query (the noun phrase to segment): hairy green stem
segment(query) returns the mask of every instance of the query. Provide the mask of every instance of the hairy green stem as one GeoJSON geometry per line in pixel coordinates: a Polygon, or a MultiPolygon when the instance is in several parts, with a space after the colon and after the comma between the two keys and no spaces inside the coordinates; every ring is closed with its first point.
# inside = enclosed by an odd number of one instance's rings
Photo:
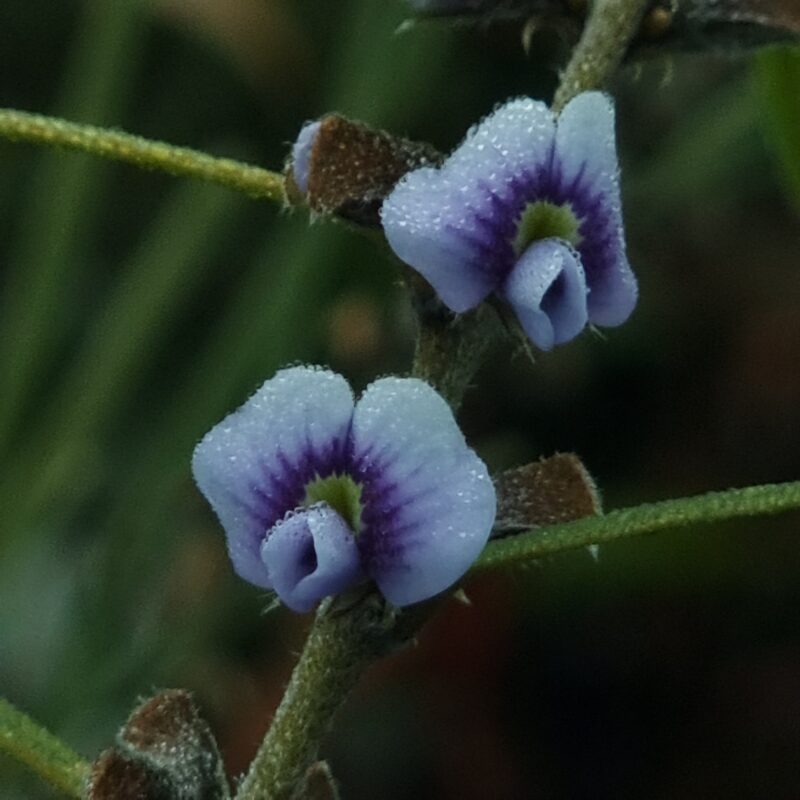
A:
{"type": "Polygon", "coordinates": [[[284,180],[281,174],[225,158],[214,157],[202,152],[147,139],[118,131],[70,122],[55,118],[9,109],[0,109],[0,136],[13,141],[21,141],[79,151],[132,164],[143,169],[157,170],[178,176],[193,177],[230,188],[255,198],[284,202],[284,180]]]}
{"type": "Polygon", "coordinates": [[[455,318],[448,312],[430,316],[420,314],[419,330],[411,375],[426,381],[442,395],[454,411],[458,410],[468,387],[492,342],[501,330],[499,321],[494,309],[485,303],[474,311],[455,318]]]}
{"type": "Polygon", "coordinates": [[[574,97],[582,92],[603,87],[612,76],[621,62],[630,43],[638,28],[649,0],[594,0],[581,37],[561,78],[553,103],[553,109],[558,112],[574,97]]]}
{"type": "Polygon", "coordinates": [[[597,544],[699,524],[800,510],[800,481],[787,483],[763,485],[710,493],[693,497],[675,499],[613,511],[601,516],[585,518],[572,522],[555,525],[490,542],[471,571],[476,572],[522,564],[547,555],[597,544]]]}
{"type": "Polygon", "coordinates": [[[57,789],[74,798],[83,798],[91,768],[90,764],[82,759],[61,741],[2,698],[0,698],[0,749],[18,761],[24,764],[57,789]]]}
{"type": "Polygon", "coordinates": [[[236,800],[290,800],[301,786],[308,769],[317,759],[320,742],[329,731],[334,716],[349,694],[366,666],[392,647],[394,618],[377,596],[371,595],[347,610],[338,610],[331,604],[323,604],[316,616],[300,659],[296,666],[269,730],[236,794],[236,800]]]}

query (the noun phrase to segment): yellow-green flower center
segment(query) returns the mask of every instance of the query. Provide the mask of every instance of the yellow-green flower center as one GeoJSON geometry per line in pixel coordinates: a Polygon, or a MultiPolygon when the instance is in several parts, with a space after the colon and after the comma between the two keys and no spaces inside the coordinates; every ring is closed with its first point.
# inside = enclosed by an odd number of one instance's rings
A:
{"type": "Polygon", "coordinates": [[[557,205],[547,201],[537,201],[527,204],[522,213],[513,243],[514,251],[518,256],[534,242],[540,240],[553,237],[565,240],[574,246],[579,245],[581,240],[579,231],[580,223],[570,204],[557,205]]]}
{"type": "Polygon", "coordinates": [[[363,486],[355,482],[350,476],[334,474],[323,478],[318,476],[306,486],[306,492],[303,505],[307,507],[319,502],[325,502],[341,516],[357,536],[360,531],[362,507],[361,500],[363,486]]]}

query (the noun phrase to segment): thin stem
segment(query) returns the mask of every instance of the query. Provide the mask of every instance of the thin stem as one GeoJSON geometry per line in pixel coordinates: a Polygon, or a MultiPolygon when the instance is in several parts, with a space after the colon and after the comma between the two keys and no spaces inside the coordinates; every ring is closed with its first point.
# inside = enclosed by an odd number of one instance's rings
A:
{"type": "Polygon", "coordinates": [[[2,698],[0,698],[0,751],[4,751],[13,758],[24,764],[53,786],[71,797],[78,798],[83,797],[91,769],[90,764],[82,759],[61,741],[2,698]]]}
{"type": "Polygon", "coordinates": [[[710,493],[694,497],[674,499],[610,512],[602,516],[592,517],[531,531],[491,542],[473,567],[474,572],[522,564],[550,554],[691,525],[780,513],[785,511],[800,510],[800,481],[790,483],[770,484],[710,493]]]}
{"type": "Polygon", "coordinates": [[[300,658],[270,728],[237,793],[236,800],[286,800],[294,796],[308,769],[317,758],[320,742],[330,729],[334,716],[353,688],[367,664],[391,648],[393,616],[388,614],[379,598],[373,595],[346,611],[336,611],[329,605],[323,605],[317,615],[300,658]]]}
{"type": "Polygon", "coordinates": [[[144,169],[157,170],[178,176],[194,177],[230,188],[256,198],[284,202],[284,180],[281,174],[225,158],[217,158],[202,152],[147,139],[118,131],[70,122],[55,118],[9,109],[0,109],[0,136],[11,140],[69,149],[133,164],[144,169]]]}
{"type": "Polygon", "coordinates": [[[594,0],[589,16],[580,39],[563,74],[553,102],[553,109],[558,112],[574,97],[581,92],[603,87],[612,76],[621,62],[629,45],[641,22],[648,0],[594,0]]]}

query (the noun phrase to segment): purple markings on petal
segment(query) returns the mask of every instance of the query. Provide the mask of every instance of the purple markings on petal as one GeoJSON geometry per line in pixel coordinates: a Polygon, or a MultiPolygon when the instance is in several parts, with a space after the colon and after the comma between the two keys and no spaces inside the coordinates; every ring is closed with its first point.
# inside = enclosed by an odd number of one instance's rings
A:
{"type": "Polygon", "coordinates": [[[307,610],[318,600],[371,577],[389,600],[399,606],[417,602],[445,590],[463,575],[488,540],[495,514],[495,492],[483,462],[468,447],[446,402],[428,385],[416,379],[383,379],[371,385],[356,405],[344,379],[328,371],[299,367],[282,371],[265,383],[247,403],[216,426],[197,446],[193,461],[194,478],[224,526],[234,567],[241,576],[258,586],[274,588],[284,602],[294,610],[307,610]],[[360,527],[357,535],[330,505],[323,503],[306,508],[308,485],[328,476],[348,476],[360,489],[360,527]]]}
{"type": "Polygon", "coordinates": [[[294,611],[302,613],[308,611],[324,597],[336,594],[352,586],[364,578],[356,541],[348,525],[335,511],[325,504],[319,504],[289,515],[274,526],[261,548],[261,558],[267,569],[271,584],[283,603],[294,611]]]}
{"type": "Polygon", "coordinates": [[[556,147],[565,183],[569,184],[580,174],[583,180],[592,187],[593,192],[607,197],[609,203],[619,206],[619,170],[615,144],[614,109],[611,98],[599,92],[587,92],[579,95],[567,104],[558,119],[556,138],[556,147]]]}
{"type": "Polygon", "coordinates": [[[522,255],[503,286],[502,294],[512,307],[528,337],[542,350],[549,350],[555,345],[572,339],[585,327],[587,320],[587,300],[585,276],[577,254],[562,241],[555,239],[545,239],[532,244],[522,255]]]}
{"type": "Polygon", "coordinates": [[[623,323],[635,307],[637,296],[636,281],[627,259],[625,246],[614,125],[614,108],[610,97],[598,92],[588,92],[579,95],[567,104],[559,117],[556,136],[556,150],[561,167],[564,186],[572,185],[593,199],[594,208],[587,209],[587,227],[589,231],[583,257],[590,292],[588,300],[589,321],[599,325],[612,327],[623,323]]]}
{"type": "Polygon", "coordinates": [[[310,169],[311,156],[316,137],[321,125],[320,120],[304,124],[292,149],[292,174],[295,183],[303,194],[307,194],[310,169]]]}
{"type": "Polygon", "coordinates": [[[395,253],[424,276],[451,310],[459,313],[474,307],[494,291],[513,264],[513,251],[509,243],[514,234],[514,223],[524,204],[515,182],[526,167],[546,160],[552,145],[555,129],[552,113],[540,102],[522,98],[503,106],[470,131],[462,144],[440,168],[424,168],[408,173],[384,202],[381,216],[386,237],[395,253]]]}
{"type": "MultiPolygon", "coordinates": [[[[511,100],[472,129],[462,144],[439,169],[426,168],[409,173],[384,202],[382,219],[388,242],[398,256],[428,279],[444,304],[457,313],[469,310],[494,291],[510,301],[535,343],[542,348],[567,341],[579,333],[587,321],[606,326],[620,325],[631,314],[637,299],[636,282],[626,257],[614,130],[614,108],[608,96],[591,91],[573,99],[557,119],[544,104],[525,98],[511,100]],[[555,266],[553,260],[513,248],[525,208],[540,201],[568,210],[577,218],[579,235],[569,243],[574,247],[554,283],[550,278],[555,266]],[[524,296],[525,288],[553,284],[547,295],[524,296]],[[584,300],[579,300],[582,267],[584,300]]],[[[557,232],[543,232],[539,241],[563,235],[557,232]]]]}
{"type": "Polygon", "coordinates": [[[226,532],[229,552],[237,574],[258,586],[270,587],[270,581],[260,555],[261,544],[268,530],[289,511],[302,503],[306,484],[318,473],[324,476],[342,468],[353,409],[353,395],[346,381],[332,372],[304,367],[281,370],[263,385],[241,408],[227,417],[207,434],[195,450],[192,466],[196,482],[216,513],[226,532]]]}
{"type": "Polygon", "coordinates": [[[429,386],[420,380],[387,378],[371,384],[357,404],[352,424],[354,471],[364,483],[364,509],[358,542],[366,570],[389,600],[399,606],[419,602],[445,590],[462,576],[486,544],[494,521],[496,503],[494,489],[485,465],[466,444],[447,403],[429,386]]]}

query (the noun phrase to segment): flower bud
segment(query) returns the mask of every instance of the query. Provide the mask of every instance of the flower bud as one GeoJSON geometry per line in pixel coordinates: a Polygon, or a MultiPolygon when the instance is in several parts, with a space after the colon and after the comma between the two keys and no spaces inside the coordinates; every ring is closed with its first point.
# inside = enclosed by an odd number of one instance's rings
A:
{"type": "Polygon", "coordinates": [[[304,204],[320,214],[340,216],[358,224],[374,227],[380,226],[379,213],[383,200],[404,174],[421,166],[439,163],[440,155],[429,145],[400,138],[334,114],[304,125],[295,143],[287,169],[287,193],[291,203],[304,204]]]}

